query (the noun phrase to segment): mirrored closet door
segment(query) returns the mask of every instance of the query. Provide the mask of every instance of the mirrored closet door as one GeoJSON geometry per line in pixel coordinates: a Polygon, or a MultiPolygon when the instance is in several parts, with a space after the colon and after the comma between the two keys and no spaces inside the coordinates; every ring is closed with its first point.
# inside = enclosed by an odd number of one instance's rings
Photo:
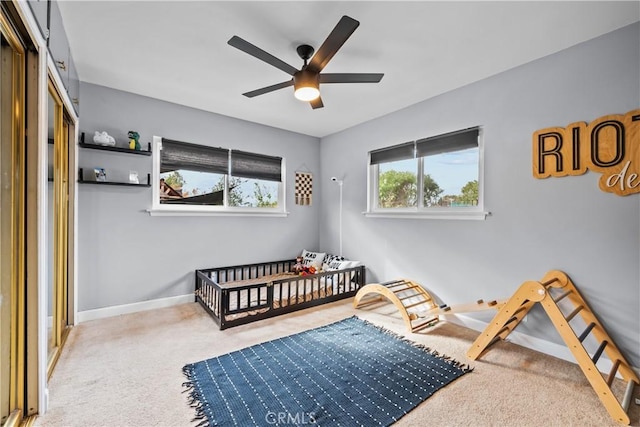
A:
{"type": "Polygon", "coordinates": [[[70,308],[70,296],[72,292],[69,278],[71,256],[70,255],[70,230],[73,230],[70,205],[72,187],[70,183],[71,172],[70,163],[70,134],[73,130],[60,97],[55,87],[50,80],[49,84],[48,109],[48,160],[49,180],[47,188],[48,207],[47,212],[47,313],[48,355],[48,373],[50,377],[67,335],[71,323],[70,308]]]}

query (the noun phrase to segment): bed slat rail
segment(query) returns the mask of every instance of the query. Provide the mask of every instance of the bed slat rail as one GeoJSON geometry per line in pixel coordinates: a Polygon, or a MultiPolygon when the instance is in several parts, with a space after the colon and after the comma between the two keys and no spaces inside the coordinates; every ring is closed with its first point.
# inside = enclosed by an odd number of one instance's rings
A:
{"type": "Polygon", "coordinates": [[[284,260],[280,261],[252,264],[241,265],[217,268],[203,269],[197,270],[205,274],[217,283],[222,284],[228,282],[253,279],[269,275],[285,273],[291,271],[296,262],[295,260],[284,260]]]}
{"type": "Polygon", "coordinates": [[[221,314],[222,310],[221,289],[218,283],[212,280],[206,273],[196,270],[196,282],[195,291],[196,299],[214,319],[221,327],[221,314]]]}
{"type": "Polygon", "coordinates": [[[223,289],[222,294],[222,303],[223,307],[227,307],[226,314],[230,315],[264,309],[271,309],[273,298],[273,287],[268,284],[258,284],[235,289],[223,289]]]}

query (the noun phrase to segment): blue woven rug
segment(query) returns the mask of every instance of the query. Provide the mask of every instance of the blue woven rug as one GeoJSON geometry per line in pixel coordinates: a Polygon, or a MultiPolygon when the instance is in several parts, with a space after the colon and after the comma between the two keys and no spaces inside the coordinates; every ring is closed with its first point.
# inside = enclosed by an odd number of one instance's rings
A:
{"type": "Polygon", "coordinates": [[[272,426],[276,425],[363,426],[390,425],[441,388],[470,371],[469,367],[356,317],[352,317],[329,325],[249,347],[217,357],[184,366],[183,370],[188,380],[184,385],[190,397],[190,403],[196,410],[197,426],[272,426]]]}

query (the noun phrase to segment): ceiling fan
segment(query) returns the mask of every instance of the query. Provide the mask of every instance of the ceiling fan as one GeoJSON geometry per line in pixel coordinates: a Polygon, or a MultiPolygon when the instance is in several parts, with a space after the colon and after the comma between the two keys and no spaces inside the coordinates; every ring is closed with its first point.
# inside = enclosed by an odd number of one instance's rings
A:
{"type": "Polygon", "coordinates": [[[297,53],[303,59],[304,63],[300,70],[290,65],[239,37],[235,35],[229,40],[228,44],[257,58],[283,71],[292,76],[291,80],[254,90],[243,94],[250,98],[294,85],[296,98],[305,101],[309,101],[312,108],[316,109],[324,106],[320,96],[319,87],[320,83],[379,83],[384,74],[378,73],[320,73],[359,25],[359,21],[347,16],[343,16],[315,54],[313,47],[304,44],[297,47],[297,53]]]}

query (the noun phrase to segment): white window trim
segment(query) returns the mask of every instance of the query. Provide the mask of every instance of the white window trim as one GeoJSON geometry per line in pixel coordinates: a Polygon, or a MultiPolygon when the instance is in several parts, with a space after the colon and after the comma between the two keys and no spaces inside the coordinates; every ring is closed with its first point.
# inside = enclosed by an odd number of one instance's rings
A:
{"type": "MultiPolygon", "coordinates": [[[[160,173],[160,154],[162,147],[162,138],[154,135],[152,145],[152,174],[151,178],[152,190],[152,202],[151,207],[146,211],[152,216],[224,216],[265,217],[287,217],[289,213],[286,209],[285,179],[286,175],[286,163],[284,158],[282,161],[282,180],[279,184],[278,193],[278,207],[274,208],[240,207],[232,207],[226,206],[227,201],[225,199],[225,206],[180,205],[171,204],[167,205],[160,204],[160,190],[158,185],[160,173]]],[[[229,179],[227,174],[225,179],[229,179]]]]}
{"type": "Polygon", "coordinates": [[[409,212],[405,211],[401,212],[386,212],[392,209],[388,209],[382,212],[380,211],[366,211],[362,214],[369,218],[389,218],[412,219],[426,219],[449,220],[485,220],[488,215],[490,215],[490,212],[480,211],[455,211],[427,212],[414,210],[409,212]]]}
{"type": "MultiPolygon", "coordinates": [[[[478,143],[478,154],[479,158],[478,173],[478,206],[463,208],[439,207],[423,207],[391,208],[382,208],[378,207],[378,187],[379,165],[371,165],[371,156],[369,155],[367,165],[368,169],[367,192],[367,211],[363,212],[364,216],[371,218],[429,219],[446,220],[485,220],[491,213],[484,210],[484,149],[483,128],[479,126],[478,143]]],[[[423,172],[418,174],[418,202],[423,199],[423,190],[422,186],[423,172]]],[[[418,158],[417,170],[423,171],[423,158],[418,158]]]]}

